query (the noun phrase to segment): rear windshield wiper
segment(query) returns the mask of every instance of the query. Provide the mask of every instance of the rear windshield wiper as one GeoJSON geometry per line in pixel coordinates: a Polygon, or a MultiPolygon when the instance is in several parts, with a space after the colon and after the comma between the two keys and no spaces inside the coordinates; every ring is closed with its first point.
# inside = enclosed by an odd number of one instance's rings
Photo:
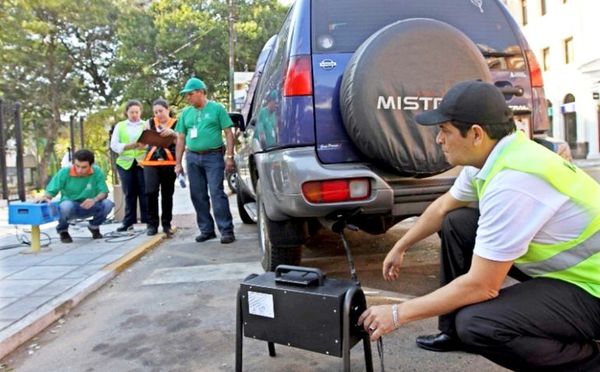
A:
{"type": "Polygon", "coordinates": [[[486,57],[510,57],[518,55],[515,53],[510,52],[506,52],[488,51],[480,50],[483,56],[486,57]]]}

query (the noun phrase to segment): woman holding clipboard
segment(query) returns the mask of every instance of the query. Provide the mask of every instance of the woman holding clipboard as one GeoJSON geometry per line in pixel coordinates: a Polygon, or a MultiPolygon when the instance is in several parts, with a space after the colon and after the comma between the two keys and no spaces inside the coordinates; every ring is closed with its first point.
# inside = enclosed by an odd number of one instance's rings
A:
{"type": "Polygon", "coordinates": [[[167,101],[163,99],[158,99],[153,102],[153,117],[146,122],[146,129],[139,141],[150,145],[142,163],[145,182],[145,192],[148,204],[147,227],[147,235],[151,236],[157,234],[159,225],[159,212],[158,199],[161,192],[161,207],[162,213],[160,220],[164,233],[169,237],[173,234],[171,225],[173,204],[174,187],[176,176],[174,169],[176,164],[175,157],[175,145],[177,136],[173,129],[178,120],[170,117],[170,110],[167,101]]]}

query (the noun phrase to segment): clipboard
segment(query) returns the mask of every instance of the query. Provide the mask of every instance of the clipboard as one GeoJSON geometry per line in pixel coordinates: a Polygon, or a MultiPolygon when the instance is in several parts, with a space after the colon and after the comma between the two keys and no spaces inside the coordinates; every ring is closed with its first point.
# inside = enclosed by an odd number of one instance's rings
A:
{"type": "Polygon", "coordinates": [[[160,136],[159,132],[155,131],[156,130],[144,129],[141,134],[137,141],[141,143],[153,146],[163,147],[167,147],[174,143],[175,143],[175,139],[171,137],[164,137],[160,136]]]}

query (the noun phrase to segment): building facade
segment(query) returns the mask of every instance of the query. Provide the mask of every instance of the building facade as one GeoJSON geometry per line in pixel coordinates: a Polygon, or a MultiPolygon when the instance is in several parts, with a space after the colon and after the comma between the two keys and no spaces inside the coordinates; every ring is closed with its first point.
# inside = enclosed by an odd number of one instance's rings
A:
{"type": "Polygon", "coordinates": [[[521,26],[532,50],[536,56],[543,73],[545,91],[548,102],[548,112],[551,122],[551,135],[569,143],[575,158],[600,158],[600,48],[597,17],[600,12],[600,0],[506,0],[505,3],[513,16],[521,26]]]}

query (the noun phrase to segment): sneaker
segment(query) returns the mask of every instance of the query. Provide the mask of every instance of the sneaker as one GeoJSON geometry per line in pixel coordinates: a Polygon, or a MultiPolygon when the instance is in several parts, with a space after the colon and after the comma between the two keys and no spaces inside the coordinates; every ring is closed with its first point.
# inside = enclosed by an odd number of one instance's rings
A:
{"type": "Polygon", "coordinates": [[[125,232],[131,230],[133,230],[133,225],[122,225],[115,230],[118,232],[125,232]]]}
{"type": "Polygon", "coordinates": [[[158,228],[154,226],[147,226],[146,233],[149,236],[153,236],[157,234],[158,232],[158,228]]]}
{"type": "Polygon", "coordinates": [[[216,238],[216,234],[213,232],[211,233],[203,233],[197,236],[195,239],[196,242],[203,242],[212,239],[216,238]]]}
{"type": "Polygon", "coordinates": [[[235,237],[233,233],[230,234],[222,235],[221,240],[221,244],[229,244],[234,242],[235,241],[235,237]]]}
{"type": "Polygon", "coordinates": [[[73,241],[68,231],[63,231],[59,233],[60,237],[60,241],[63,243],[72,243],[73,241]]]}
{"type": "Polygon", "coordinates": [[[100,229],[94,229],[88,226],[88,230],[90,231],[92,235],[92,239],[99,239],[103,238],[103,236],[100,232],[100,229]]]}

